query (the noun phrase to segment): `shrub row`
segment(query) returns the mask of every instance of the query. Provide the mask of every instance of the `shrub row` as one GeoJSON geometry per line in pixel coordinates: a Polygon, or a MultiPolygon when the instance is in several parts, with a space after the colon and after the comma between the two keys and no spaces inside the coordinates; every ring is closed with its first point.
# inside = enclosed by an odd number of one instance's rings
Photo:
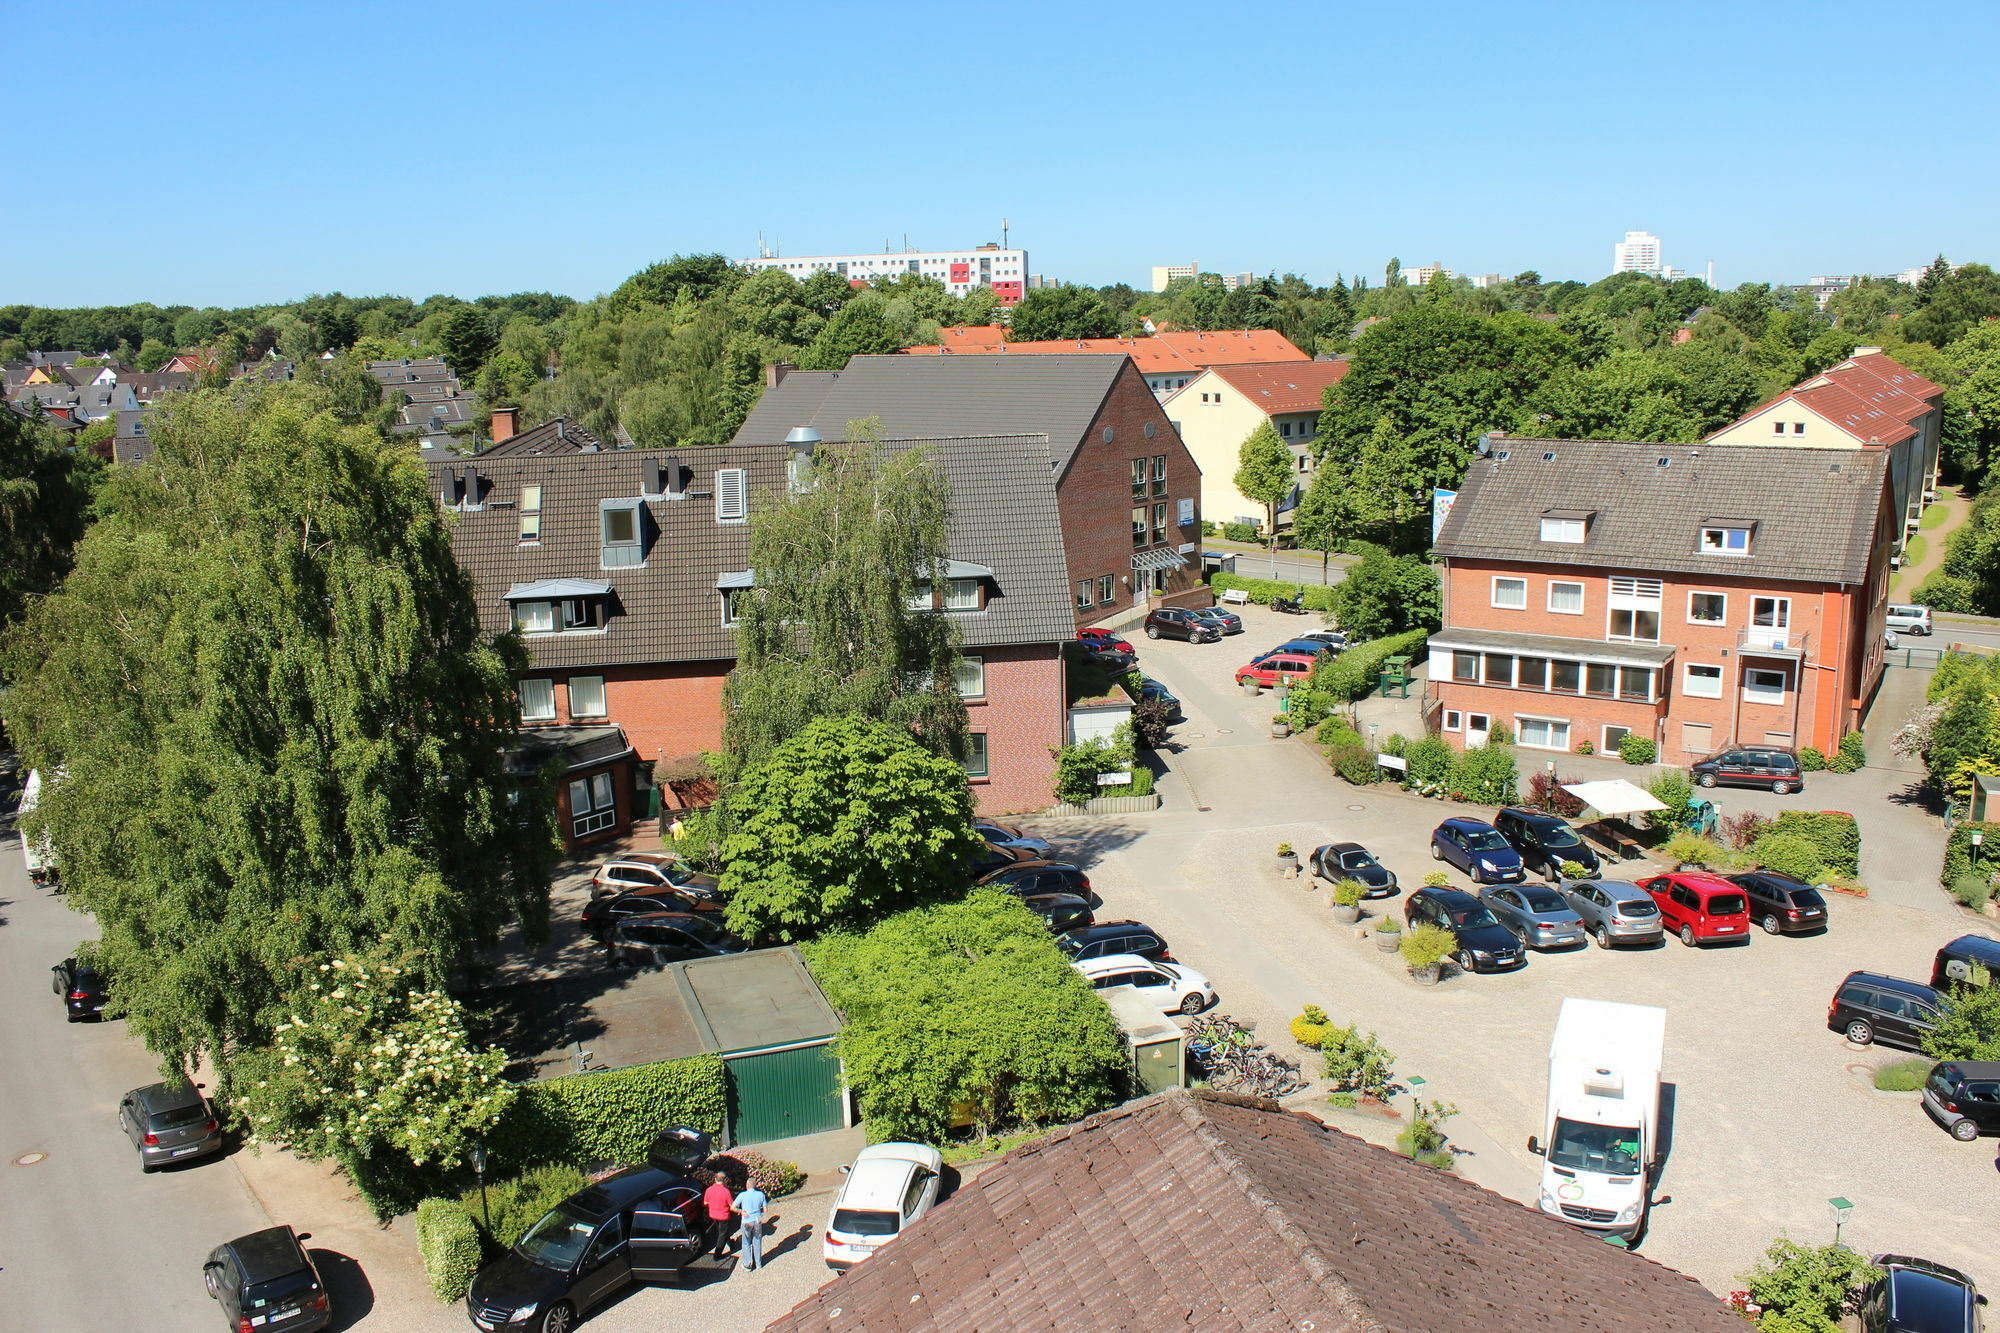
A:
{"type": "MultiPolygon", "coordinates": [[[[584,1188],[589,1182],[584,1171],[565,1162],[532,1167],[515,1175],[488,1183],[483,1202],[477,1187],[461,1194],[458,1203],[478,1225],[490,1251],[497,1252],[512,1247],[529,1227],[566,1198],[584,1188]]],[[[643,1160],[643,1153],[620,1164],[632,1164],[643,1160]]]]}
{"type": "Polygon", "coordinates": [[[1314,672],[1309,688],[1326,693],[1337,702],[1352,702],[1366,696],[1376,687],[1383,661],[1392,656],[1409,656],[1413,665],[1425,657],[1428,631],[1412,630],[1354,646],[1314,672]]]}
{"type": "MultiPolygon", "coordinates": [[[[1820,867],[1837,875],[1851,877],[1858,874],[1860,835],[1857,822],[1850,813],[1790,810],[1782,813],[1760,832],[1753,846],[1755,853],[1765,864],[1781,869],[1771,858],[1771,845],[1775,839],[1796,840],[1811,849],[1820,867]]],[[[1798,854],[1787,849],[1786,854],[1796,859],[1798,854]]],[[[1803,874],[1800,878],[1817,878],[1803,874]]]]}
{"type": "Polygon", "coordinates": [[[714,1135],[722,1132],[728,1103],[724,1067],[720,1056],[704,1055],[608,1071],[527,1082],[486,1141],[495,1160],[510,1167],[560,1163],[586,1168],[606,1162],[631,1163],[642,1161],[654,1137],[665,1129],[686,1125],[714,1135]]]}
{"type": "Polygon", "coordinates": [[[426,1198],[417,1205],[415,1220],[419,1252],[426,1276],[439,1301],[450,1302],[463,1298],[483,1259],[480,1236],[472,1216],[458,1201],[447,1198],[426,1198]]]}
{"type": "Polygon", "coordinates": [[[1965,876],[1978,874],[1982,877],[1990,877],[1996,864],[1995,858],[2000,856],[2000,821],[1964,821],[1955,826],[1948,837],[1940,877],[1940,885],[1948,889],[1965,876]],[[1974,833],[1982,834],[1979,863],[1975,868],[1971,838],[1974,833]]]}
{"type": "Polygon", "coordinates": [[[1259,578],[1218,572],[1210,577],[1210,587],[1217,592],[1234,589],[1246,592],[1253,603],[1266,606],[1275,597],[1287,599],[1303,590],[1305,609],[1325,612],[1333,609],[1333,586],[1304,584],[1294,581],[1259,578]]]}

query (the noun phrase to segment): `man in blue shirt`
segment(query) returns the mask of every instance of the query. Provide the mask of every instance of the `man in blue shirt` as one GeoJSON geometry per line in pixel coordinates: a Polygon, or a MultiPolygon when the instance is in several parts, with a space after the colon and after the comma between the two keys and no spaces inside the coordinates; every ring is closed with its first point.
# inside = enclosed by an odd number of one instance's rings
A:
{"type": "Polygon", "coordinates": [[[762,1267],[762,1253],[761,1249],[768,1196],[747,1180],[745,1188],[735,1196],[734,1205],[741,1219],[741,1258],[746,1271],[762,1267]]]}

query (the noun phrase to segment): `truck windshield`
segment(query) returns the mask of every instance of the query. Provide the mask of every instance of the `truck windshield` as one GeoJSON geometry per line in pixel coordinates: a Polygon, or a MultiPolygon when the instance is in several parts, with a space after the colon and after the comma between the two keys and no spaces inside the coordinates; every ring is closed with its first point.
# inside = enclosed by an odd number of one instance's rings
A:
{"type": "Polygon", "coordinates": [[[1639,1134],[1637,1128],[1589,1124],[1558,1118],[1548,1157],[1550,1164],[1573,1170],[1620,1176],[1633,1176],[1639,1174],[1639,1134]]]}

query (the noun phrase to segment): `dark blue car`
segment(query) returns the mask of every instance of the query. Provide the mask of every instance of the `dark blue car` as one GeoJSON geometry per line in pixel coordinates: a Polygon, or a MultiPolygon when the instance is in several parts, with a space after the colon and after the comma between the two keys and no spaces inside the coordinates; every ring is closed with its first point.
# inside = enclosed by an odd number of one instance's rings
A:
{"type": "Polygon", "coordinates": [[[1521,855],[1492,824],[1469,818],[1452,818],[1445,821],[1434,830],[1431,842],[1432,857],[1456,866],[1476,883],[1522,882],[1526,875],[1521,855]]]}
{"type": "Polygon", "coordinates": [[[1252,659],[1258,662],[1277,653],[1301,653],[1311,656],[1335,652],[1333,646],[1323,640],[1312,638],[1293,638],[1252,659]]]}

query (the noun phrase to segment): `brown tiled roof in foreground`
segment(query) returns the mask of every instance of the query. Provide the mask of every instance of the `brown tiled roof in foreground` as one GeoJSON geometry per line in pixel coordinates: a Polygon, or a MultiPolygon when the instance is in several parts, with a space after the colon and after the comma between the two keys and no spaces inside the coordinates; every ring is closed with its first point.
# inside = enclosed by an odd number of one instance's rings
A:
{"type": "Polygon", "coordinates": [[[770,1333],[1158,1333],[1172,1329],[1217,1333],[1491,1333],[1521,1329],[1586,1333],[1742,1333],[1742,1320],[1693,1280],[1502,1197],[1260,1099],[1174,1090],[1096,1116],[1010,1154],[852,1272],[828,1284],[770,1327],[770,1333]]]}

